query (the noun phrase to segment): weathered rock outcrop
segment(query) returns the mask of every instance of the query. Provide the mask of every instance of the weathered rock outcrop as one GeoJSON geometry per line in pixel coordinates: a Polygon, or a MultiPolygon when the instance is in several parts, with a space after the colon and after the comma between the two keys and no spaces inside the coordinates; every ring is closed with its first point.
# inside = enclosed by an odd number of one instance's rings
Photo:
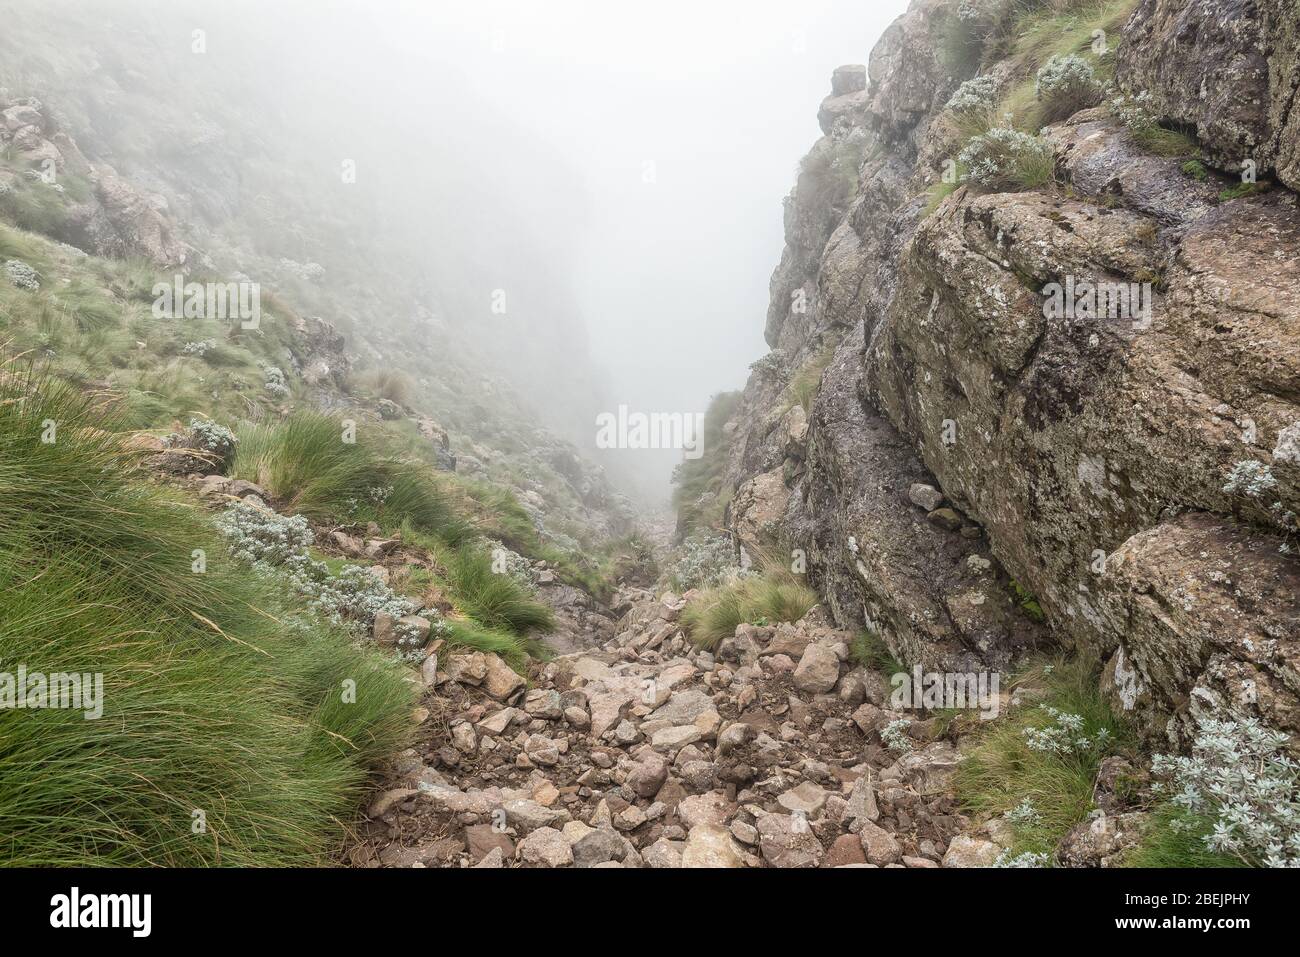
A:
{"type": "Polygon", "coordinates": [[[1125,30],[1125,41],[1117,52],[1118,79],[1124,87],[1148,91],[1162,115],[1195,127],[1197,137],[1211,159],[1222,168],[1238,174],[1244,161],[1253,160],[1259,174],[1273,173],[1288,186],[1300,189],[1300,10],[1291,0],[1143,0],[1125,30]]]}
{"type": "Polygon", "coordinates": [[[85,157],[70,134],[49,114],[41,100],[29,96],[10,100],[6,91],[0,89],[0,147],[12,149],[16,158],[49,188],[62,192],[64,188],[59,178],[66,173],[85,179],[92,191],[86,200],[71,206],[57,238],[99,255],[115,257],[141,256],[161,266],[178,266],[185,263],[191,252],[168,213],[166,200],[161,195],[143,193],[105,163],[93,164],[85,157]]]}
{"type": "Polygon", "coordinates": [[[1137,709],[1153,734],[1182,741],[1195,714],[1232,705],[1294,732],[1300,700],[1300,621],[1296,607],[1300,408],[1300,210],[1287,188],[1231,199],[1243,157],[1295,187],[1297,37],[1293,4],[1143,0],[1117,43],[1118,80],[1131,93],[1143,92],[1165,123],[1195,127],[1208,162],[1228,174],[1188,175],[1184,161],[1147,154],[1106,107],[1085,110],[1043,132],[1056,158],[1057,184],[1030,192],[984,193],[961,185],[931,212],[918,194],[946,150],[946,124],[935,122],[958,81],[935,59],[947,4],[923,0],[887,31],[870,58],[868,90],[845,92],[839,75],[830,102],[854,97],[854,109],[838,108],[812,155],[858,142],[863,158],[853,196],[841,198],[814,183],[808,162],[786,207],[787,245],[775,274],[766,332],[774,353],[757,364],[742,401],[730,477],[740,490],[728,518],[743,545],[763,526],[772,540],[807,551],[809,574],[839,625],[871,625],[909,663],[1006,666],[1028,647],[1055,642],[1101,657],[1121,705],[1137,709]],[[800,443],[791,453],[787,384],[818,355],[828,356],[800,443]],[[1098,317],[1046,308],[1054,282],[1066,289],[1131,289],[1134,297],[1098,317]],[[1024,616],[1012,595],[1034,594],[1047,627],[1024,616]],[[909,497],[914,484],[934,486],[945,500],[909,497]]]}

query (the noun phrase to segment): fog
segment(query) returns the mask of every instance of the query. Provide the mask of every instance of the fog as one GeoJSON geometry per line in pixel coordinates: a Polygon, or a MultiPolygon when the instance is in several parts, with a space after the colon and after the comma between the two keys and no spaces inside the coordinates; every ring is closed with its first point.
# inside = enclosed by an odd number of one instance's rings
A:
{"type": "MultiPolygon", "coordinates": [[[[549,427],[594,453],[595,416],[623,405],[645,412],[702,412],[713,392],[742,387],[750,364],[762,355],[768,280],[782,250],[782,199],[792,186],[798,161],[819,134],[815,114],[837,64],[866,61],[873,43],[906,2],[679,0],[655,3],[402,0],[128,0],[33,2],[10,23],[49,38],[44,49],[14,42],[6,79],[41,73],[41,86],[82,104],[90,145],[134,177],[171,183],[183,213],[278,256],[324,263],[333,310],[348,316],[379,362],[423,360],[388,334],[421,319],[456,331],[450,345],[429,333],[427,368],[460,351],[507,383],[549,427]],[[139,131],[152,124],[179,131],[162,145],[139,131]],[[355,163],[355,188],[339,189],[338,168],[355,163]],[[203,56],[193,55],[192,31],[204,31],[203,56]]],[[[644,501],[663,501],[679,451],[622,450],[600,456],[614,478],[644,501]]]]}
{"type": "MultiPolygon", "coordinates": [[[[864,62],[879,33],[907,6],[902,0],[869,4],[827,0],[807,2],[670,2],[651,5],[571,2],[409,6],[414,31],[392,20],[395,41],[411,54],[450,67],[466,88],[564,164],[568,175],[541,183],[529,174],[529,156],[516,156],[506,174],[546,192],[561,221],[548,223],[572,257],[563,266],[588,333],[592,361],[607,376],[609,401],[648,411],[702,411],[713,392],[742,387],[750,364],[767,350],[762,337],[770,274],[782,249],[782,197],[790,190],[798,160],[817,137],[816,106],[829,91],[831,70],[841,63],[864,62]]],[[[640,459],[641,491],[661,496],[678,453],[629,452],[640,459]]]]}

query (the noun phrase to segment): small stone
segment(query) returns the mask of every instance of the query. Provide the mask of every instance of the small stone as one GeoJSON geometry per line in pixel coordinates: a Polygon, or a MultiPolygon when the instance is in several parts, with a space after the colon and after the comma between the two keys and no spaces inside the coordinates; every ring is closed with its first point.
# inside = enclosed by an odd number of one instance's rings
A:
{"type": "Polygon", "coordinates": [[[867,863],[863,849],[860,842],[854,834],[843,834],[835,839],[827,853],[822,867],[834,867],[867,863]]]}
{"type": "Polygon", "coordinates": [[[526,863],[550,867],[561,867],[574,863],[573,850],[561,832],[550,827],[541,827],[531,833],[520,842],[517,851],[519,859],[526,863]]]}
{"type": "Polygon", "coordinates": [[[505,855],[502,849],[498,847],[494,847],[475,864],[471,866],[476,869],[483,869],[500,868],[504,867],[505,855]]]}
{"type": "Polygon", "coordinates": [[[880,866],[898,862],[902,855],[901,848],[892,834],[870,821],[863,820],[859,836],[860,841],[868,862],[880,866]]]}
{"type": "Polygon", "coordinates": [[[505,663],[501,658],[493,654],[482,654],[485,660],[486,672],[483,681],[484,690],[495,699],[502,701],[510,700],[527,685],[525,680],[505,663]]]}
{"type": "Polygon", "coordinates": [[[606,828],[598,828],[591,831],[573,844],[572,857],[575,866],[583,868],[591,867],[613,860],[621,860],[626,852],[626,841],[616,831],[606,828]]]}
{"type": "Polygon", "coordinates": [[[652,737],[651,744],[656,751],[667,752],[675,752],[685,746],[702,740],[703,735],[694,725],[686,726],[664,728],[656,732],[652,737]]]}
{"type": "Polygon", "coordinates": [[[490,825],[470,825],[465,828],[464,835],[469,856],[474,861],[479,861],[494,850],[498,851],[505,857],[514,859],[515,845],[509,836],[490,825]]]}
{"type": "Polygon", "coordinates": [[[372,801],[367,810],[367,816],[373,819],[381,818],[397,806],[408,799],[417,796],[420,791],[410,788],[397,788],[382,792],[372,801]]]}
{"type": "Polygon", "coordinates": [[[508,707],[500,710],[485,718],[477,724],[477,728],[480,733],[489,734],[496,736],[502,735],[511,724],[517,712],[514,708],[508,707]]]}
{"type": "Polygon", "coordinates": [[[651,869],[658,869],[677,868],[682,866],[682,852],[679,844],[669,840],[665,837],[658,840],[643,852],[644,861],[651,869]]]}
{"type": "Polygon", "coordinates": [[[614,817],[614,824],[616,829],[624,831],[634,830],[646,822],[646,813],[635,805],[630,805],[614,817]]]}
{"type": "Polygon", "coordinates": [[[802,813],[809,818],[815,817],[820,813],[826,802],[829,795],[827,791],[812,781],[805,781],[778,796],[777,803],[788,810],[802,813]]]}
{"type": "Polygon", "coordinates": [[[805,650],[794,673],[794,684],[800,690],[810,694],[818,694],[830,692],[839,680],[840,660],[831,648],[823,644],[809,644],[805,650]]]}
{"type": "Polygon", "coordinates": [[[727,829],[718,825],[705,823],[697,825],[691,828],[681,855],[681,866],[685,868],[738,868],[746,866],[743,853],[727,829]]]}
{"type": "Polygon", "coordinates": [[[714,824],[721,825],[725,820],[730,804],[720,790],[703,794],[687,796],[680,801],[677,808],[677,815],[687,829],[691,829],[701,824],[714,824]]]}
{"type": "Polygon", "coordinates": [[[1001,848],[993,842],[965,835],[959,835],[953,838],[943,859],[943,867],[992,867],[1001,852],[1001,848]]]}
{"type": "Polygon", "coordinates": [[[958,531],[962,526],[963,522],[961,516],[953,509],[944,507],[933,510],[927,516],[928,520],[937,525],[950,531],[958,531]]]}
{"type": "Polygon", "coordinates": [[[668,765],[663,756],[653,751],[646,751],[635,765],[626,782],[639,797],[647,799],[654,797],[667,779],[668,765]]]}
{"type": "Polygon", "coordinates": [[[468,754],[476,750],[477,746],[477,739],[473,727],[467,722],[462,722],[451,729],[451,739],[453,746],[463,753],[468,754]]]}
{"type": "Polygon", "coordinates": [[[806,821],[799,817],[780,814],[765,814],[757,821],[757,829],[760,837],[759,846],[763,857],[772,867],[793,868],[816,867],[820,865],[825,852],[806,821]]]}
{"type": "Polygon", "coordinates": [[[910,501],[924,510],[928,513],[938,509],[942,504],[944,500],[943,494],[931,485],[920,483],[915,483],[910,486],[908,494],[910,501]]]}

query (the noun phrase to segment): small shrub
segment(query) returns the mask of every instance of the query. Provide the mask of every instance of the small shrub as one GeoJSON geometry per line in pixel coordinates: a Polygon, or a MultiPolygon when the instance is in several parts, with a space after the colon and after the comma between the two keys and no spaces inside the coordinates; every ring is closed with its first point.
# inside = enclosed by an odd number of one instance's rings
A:
{"type": "Polygon", "coordinates": [[[984,189],[1003,192],[1029,189],[1044,185],[1053,179],[1055,171],[1054,159],[1050,148],[1039,138],[1010,128],[998,127],[972,139],[961,152],[959,161],[966,169],[965,180],[984,189]]]}
{"type": "Polygon", "coordinates": [[[1170,803],[1182,816],[1169,819],[1169,825],[1194,834],[1211,854],[1231,856],[1250,866],[1300,867],[1300,768],[1288,750],[1288,735],[1260,724],[1256,719],[1245,717],[1226,720],[1202,719],[1189,756],[1156,755],[1152,771],[1164,778],[1156,788],[1171,793],[1170,803]]]}
{"type": "Polygon", "coordinates": [[[994,77],[988,74],[983,74],[964,81],[949,99],[945,108],[960,113],[990,112],[996,104],[997,85],[994,77]]]}
{"type": "Polygon", "coordinates": [[[996,81],[991,75],[983,74],[964,81],[945,105],[948,112],[947,121],[956,132],[958,141],[963,144],[971,138],[984,133],[994,126],[998,91],[996,81]]]}
{"type": "Polygon", "coordinates": [[[1225,493],[1242,495],[1258,499],[1266,492],[1276,488],[1277,481],[1268,465],[1253,459],[1238,461],[1233,467],[1222,489],[1225,493]]]}
{"type": "Polygon", "coordinates": [[[508,575],[524,588],[531,589],[537,584],[537,575],[528,559],[499,542],[488,540],[487,544],[495,573],[508,575]]]}
{"type": "Polygon", "coordinates": [[[974,744],[954,777],[959,800],[969,813],[988,818],[1015,812],[1013,856],[1029,852],[1050,855],[1070,829],[1085,819],[1093,807],[1093,791],[1100,762],[1107,755],[1127,751],[1133,744],[1131,731],[1114,715],[1101,693],[1096,666],[1084,659],[1048,664],[1019,677],[1016,684],[1033,688],[1040,694],[1040,706],[1020,706],[974,729],[974,744]],[[1031,803],[1033,815],[1022,810],[1027,799],[1031,803]]]}
{"type": "Polygon", "coordinates": [[[1025,852],[1018,854],[1014,854],[1009,850],[1005,849],[998,854],[993,866],[999,868],[1025,869],[1030,868],[1046,868],[1049,863],[1049,855],[1041,852],[1025,852]]]}
{"type": "Polygon", "coordinates": [[[912,723],[910,719],[900,718],[889,722],[879,732],[881,740],[889,749],[901,754],[907,753],[913,750],[913,745],[907,734],[907,730],[912,723]]]}
{"type": "Polygon", "coordinates": [[[21,260],[8,260],[5,265],[6,273],[11,284],[18,288],[30,291],[40,291],[40,277],[36,270],[21,260]]]}
{"type": "Polygon", "coordinates": [[[284,373],[279,367],[267,365],[263,370],[266,378],[265,385],[266,391],[274,397],[281,398],[289,395],[290,390],[286,382],[284,373]]]}
{"type": "Polygon", "coordinates": [[[1040,122],[1045,125],[1063,120],[1081,110],[1095,105],[1102,100],[1102,89],[1096,78],[1092,64],[1083,57],[1073,54],[1051,56],[1037,72],[1035,86],[1035,95],[1040,107],[1040,122]]]}
{"type": "Polygon", "coordinates": [[[724,535],[712,535],[704,534],[686,539],[677,551],[676,559],[670,568],[669,577],[675,589],[683,591],[695,588],[708,588],[716,585],[735,572],[736,566],[734,551],[730,538],[724,535]]]}
{"type": "Polygon", "coordinates": [[[209,420],[195,418],[190,420],[189,429],[195,441],[204,449],[214,454],[223,462],[234,450],[238,441],[233,432],[227,428],[209,420]]]}
{"type": "MultiPolygon", "coordinates": [[[[312,558],[308,552],[315,538],[303,516],[283,516],[246,503],[238,503],[229,507],[217,520],[217,528],[227,538],[232,555],[258,571],[282,576],[306,600],[309,608],[331,623],[351,628],[360,638],[368,634],[376,616],[382,613],[397,619],[414,613],[417,606],[390,589],[366,567],[347,564],[335,571],[325,562],[312,558]]],[[[438,616],[426,610],[423,615],[432,619],[434,637],[442,636],[445,627],[438,616]]]]}
{"type": "Polygon", "coordinates": [[[985,40],[989,32],[994,4],[977,0],[961,0],[949,14],[941,27],[940,42],[940,60],[949,71],[960,76],[970,75],[978,68],[982,57],[985,40]]]}

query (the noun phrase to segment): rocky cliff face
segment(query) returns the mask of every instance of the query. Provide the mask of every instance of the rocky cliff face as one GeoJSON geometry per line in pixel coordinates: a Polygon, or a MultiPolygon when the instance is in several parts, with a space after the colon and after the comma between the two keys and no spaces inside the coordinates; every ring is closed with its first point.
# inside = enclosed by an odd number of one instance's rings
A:
{"type": "MultiPolygon", "coordinates": [[[[1300,114],[1294,109],[1300,48],[1294,4],[1141,0],[1113,37],[1114,95],[1139,96],[1166,129],[1196,134],[1197,161],[1149,154],[1110,105],[1082,110],[1042,131],[1055,162],[1055,182],[1026,192],[994,192],[959,183],[937,206],[924,195],[954,153],[948,99],[970,72],[950,67],[940,54],[959,14],[947,0],[920,0],[882,36],[866,68],[841,68],[820,113],[823,130],[786,205],[786,249],[774,275],[766,332],[774,353],[757,365],[744,393],[729,479],[738,487],[728,520],[741,547],[751,551],[768,540],[806,551],[810,576],[840,626],[872,626],[904,661],[941,669],[1012,665],[1028,648],[1064,645],[1107,661],[1103,681],[1153,735],[1180,742],[1198,714],[1223,710],[1250,713],[1291,732],[1300,731],[1300,564],[1295,557],[1300,470],[1300,219],[1296,204],[1300,114]],[[1150,292],[1150,311],[1134,321],[1056,314],[1043,306],[1052,283],[1131,284],[1150,292]],[[817,181],[817,158],[847,147],[862,158],[852,190],[840,195],[817,181]],[[787,400],[791,380],[825,365],[809,414],[787,400]],[[1261,184],[1240,190],[1243,169],[1261,184]]],[[[1002,86],[1025,80],[1026,62],[986,55],[980,71],[1002,86]]]]}

